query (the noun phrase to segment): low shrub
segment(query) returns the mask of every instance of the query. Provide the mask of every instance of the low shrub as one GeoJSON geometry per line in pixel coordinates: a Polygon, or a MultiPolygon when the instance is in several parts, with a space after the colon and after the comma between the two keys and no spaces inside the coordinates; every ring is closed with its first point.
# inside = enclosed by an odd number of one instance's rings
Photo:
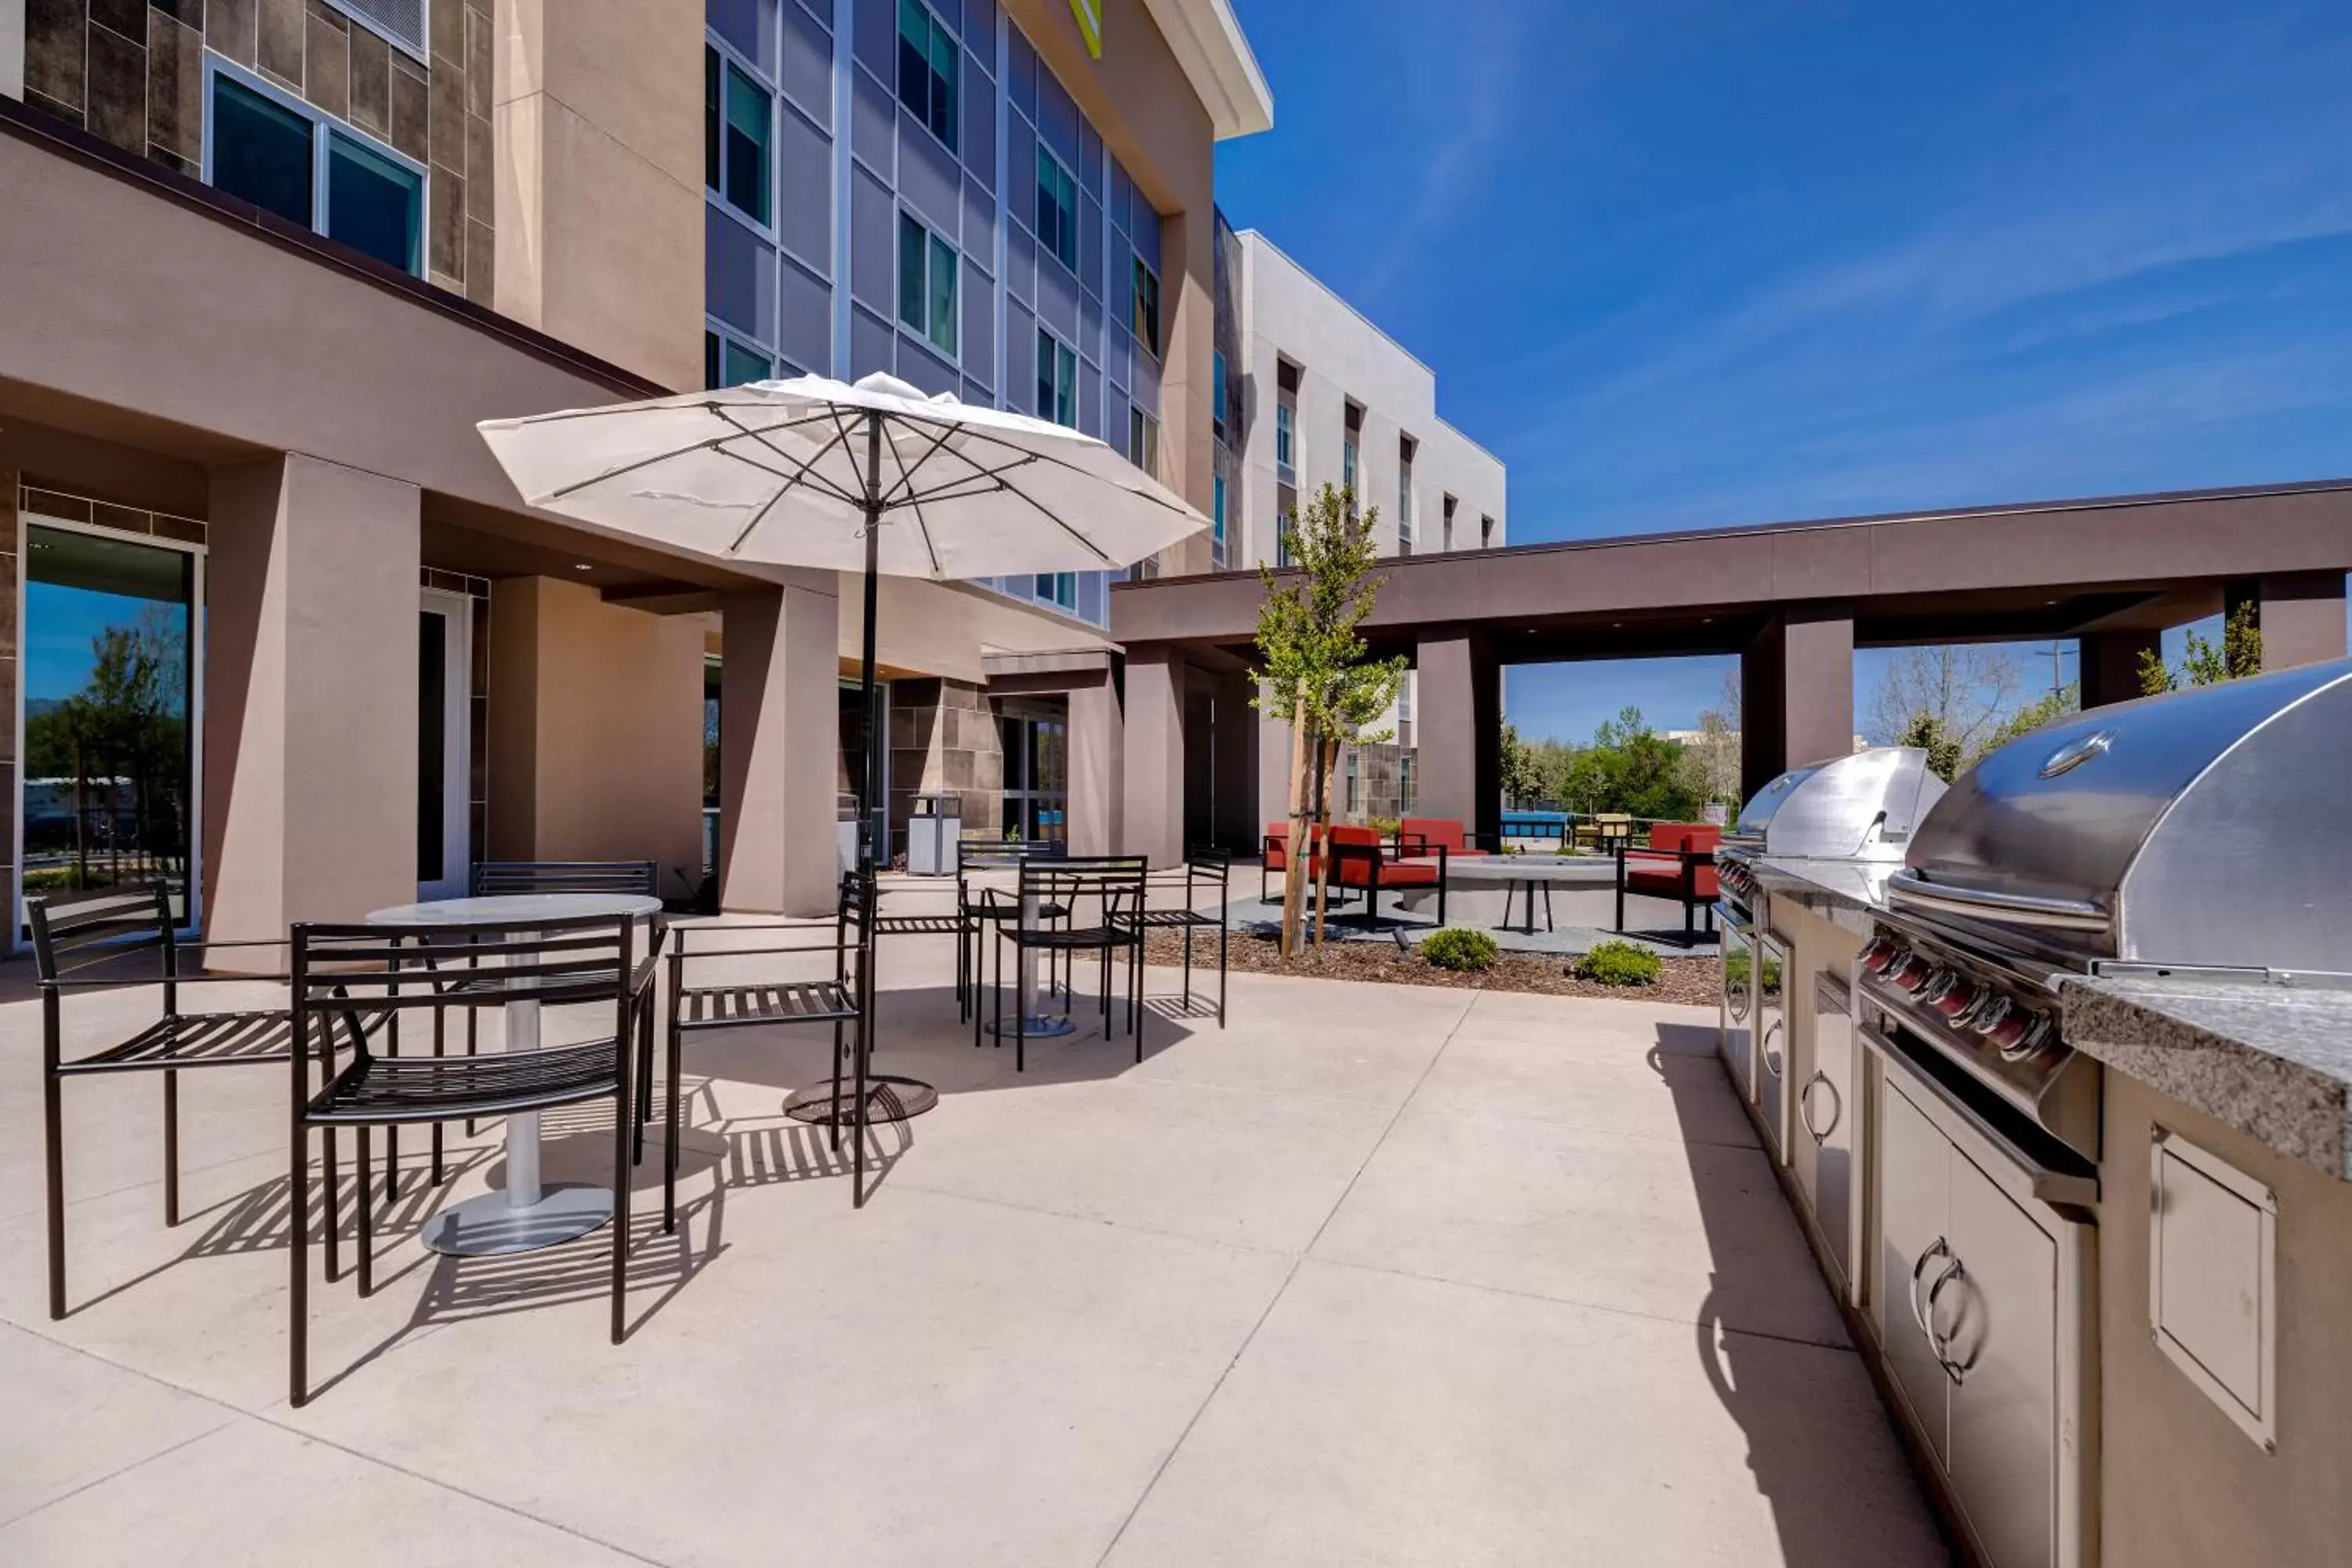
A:
{"type": "Polygon", "coordinates": [[[1431,935],[1420,944],[1420,951],[1429,963],[1439,967],[1457,971],[1483,971],[1491,967],[1497,957],[1497,945],[1492,937],[1484,932],[1465,928],[1447,927],[1431,935]]]}
{"type": "Polygon", "coordinates": [[[1656,984],[1663,972],[1663,963],[1657,952],[1620,940],[1601,942],[1577,961],[1572,971],[1577,977],[1599,984],[1618,986],[1647,985],[1656,984]]]}

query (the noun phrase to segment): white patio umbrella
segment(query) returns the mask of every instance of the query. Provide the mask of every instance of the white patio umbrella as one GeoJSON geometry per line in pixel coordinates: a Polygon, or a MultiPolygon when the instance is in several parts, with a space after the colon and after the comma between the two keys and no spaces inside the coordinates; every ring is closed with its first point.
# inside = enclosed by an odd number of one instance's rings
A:
{"type": "Polygon", "coordinates": [[[1045,420],[925,394],[879,373],[853,384],[815,376],[480,424],[482,435],[526,501],[605,531],[724,560],[864,573],[863,693],[868,737],[860,812],[869,819],[865,860],[886,842],[876,675],[877,576],[881,574],[938,579],[1117,569],[1165,549],[1208,524],[1200,513],[1097,438],[1045,420]]]}
{"type": "MultiPolygon", "coordinates": [[[[862,693],[867,736],[860,808],[867,825],[859,860],[866,872],[887,840],[877,667],[877,581],[881,574],[938,579],[1116,569],[1150,556],[1208,525],[1206,518],[1100,440],[1051,422],[937,396],[878,373],[852,384],[812,376],[480,424],[482,436],[527,502],[609,533],[730,562],[863,572],[862,693]]],[[[835,1096],[793,1099],[834,1125],[867,1121],[866,1050],[861,1040],[854,1113],[835,1096]]],[[[879,1079],[904,1091],[882,1115],[909,1115],[930,1102],[929,1086],[879,1079]]],[[[1024,1008],[1033,989],[1024,955],[1024,1008]]]]}

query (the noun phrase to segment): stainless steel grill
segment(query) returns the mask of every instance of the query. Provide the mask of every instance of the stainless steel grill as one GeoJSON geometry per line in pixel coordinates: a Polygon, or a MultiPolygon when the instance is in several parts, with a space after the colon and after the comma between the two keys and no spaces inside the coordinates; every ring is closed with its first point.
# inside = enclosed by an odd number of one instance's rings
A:
{"type": "Polygon", "coordinates": [[[2093,710],[2015,741],[1983,758],[1928,814],[1887,887],[1890,908],[1861,957],[1862,988],[1889,1041],[1991,1134],[2007,1139],[2051,1197],[2083,1190],[2099,1153],[2100,1069],[2064,1042],[2058,1022],[2057,990],[2065,974],[2148,968],[2245,978],[2352,979],[2352,835],[2340,826],[2341,787],[2352,774],[2352,662],[2339,660],[2093,710]]]}
{"type": "Polygon", "coordinates": [[[1782,858],[1900,860],[1921,820],[1945,792],[1945,784],[1928,770],[1927,752],[1917,748],[1882,746],[1780,774],[1746,804],[1724,843],[1732,849],[1782,858]]]}
{"type": "Polygon", "coordinates": [[[2344,788],[2352,778],[2352,661],[2332,661],[2094,710],[1999,748],[1961,778],[1923,825],[1888,892],[1896,908],[2072,969],[2135,965],[2352,976],[2352,834],[2343,829],[2344,788]]]}

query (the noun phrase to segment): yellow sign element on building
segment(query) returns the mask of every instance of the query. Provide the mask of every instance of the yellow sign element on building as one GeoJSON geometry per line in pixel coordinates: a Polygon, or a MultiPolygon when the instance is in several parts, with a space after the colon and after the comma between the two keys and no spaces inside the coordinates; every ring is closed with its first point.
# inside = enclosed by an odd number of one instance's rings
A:
{"type": "Polygon", "coordinates": [[[1077,23],[1090,57],[1097,59],[1101,58],[1101,15],[1102,0],[1070,0],[1071,10],[1077,23]]]}

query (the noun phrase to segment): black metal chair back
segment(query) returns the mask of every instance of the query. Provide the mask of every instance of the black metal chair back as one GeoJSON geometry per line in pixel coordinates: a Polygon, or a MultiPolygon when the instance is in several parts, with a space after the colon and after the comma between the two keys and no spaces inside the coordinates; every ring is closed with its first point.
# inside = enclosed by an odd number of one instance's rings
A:
{"type": "MultiPolygon", "coordinates": [[[[1020,865],[1017,893],[1025,910],[1034,899],[1041,908],[1060,905],[1069,924],[1133,936],[1139,933],[1150,871],[1148,858],[1138,856],[1073,857],[1064,856],[1026,859],[1020,865]]],[[[1024,920],[1023,931],[1036,930],[1024,920]]]]}
{"type": "Polygon", "coordinates": [[[572,893],[659,896],[657,863],[650,859],[625,861],[484,861],[473,866],[470,887],[474,897],[525,894],[572,893]]]}
{"type": "Polygon", "coordinates": [[[324,1026],[343,1018],[415,1009],[486,1009],[522,1001],[551,1005],[613,1002],[616,1029],[624,1027],[637,960],[635,921],[626,917],[604,915],[534,921],[529,928],[459,924],[400,926],[299,923],[293,928],[293,1005],[308,1053],[319,1050],[324,1026]],[[435,952],[462,952],[468,963],[460,979],[432,962],[435,952]]]}
{"type": "MultiPolygon", "coordinates": [[[[52,983],[75,971],[117,961],[133,952],[160,948],[165,984],[176,973],[176,930],[168,887],[161,882],[63,902],[39,898],[26,900],[37,979],[52,983]]],[[[172,1007],[167,990],[166,1011],[172,1007]]]]}

